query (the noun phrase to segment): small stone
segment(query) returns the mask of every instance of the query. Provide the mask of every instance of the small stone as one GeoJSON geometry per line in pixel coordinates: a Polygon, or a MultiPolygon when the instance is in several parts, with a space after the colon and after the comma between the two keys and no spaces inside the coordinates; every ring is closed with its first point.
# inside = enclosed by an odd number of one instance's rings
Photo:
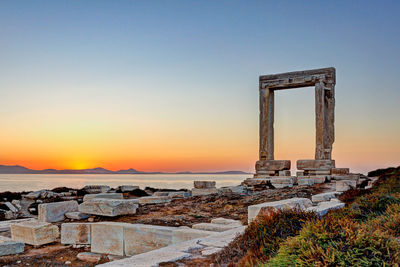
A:
{"type": "Polygon", "coordinates": [[[71,263],[71,261],[66,261],[65,263],[66,265],[70,265],[71,263]]]}
{"type": "Polygon", "coordinates": [[[96,263],[100,261],[102,257],[102,255],[97,253],[89,252],[82,252],[78,254],[77,257],[79,260],[92,263],[96,263]]]}

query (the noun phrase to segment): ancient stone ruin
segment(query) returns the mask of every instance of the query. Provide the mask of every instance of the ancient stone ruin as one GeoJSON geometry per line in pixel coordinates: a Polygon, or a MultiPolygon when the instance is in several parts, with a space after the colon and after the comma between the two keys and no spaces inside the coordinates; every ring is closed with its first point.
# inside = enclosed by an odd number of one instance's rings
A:
{"type": "Polygon", "coordinates": [[[335,162],[332,158],[332,147],[335,139],[334,134],[335,89],[336,79],[335,68],[326,68],[260,76],[259,81],[260,109],[259,150],[259,159],[255,165],[256,172],[253,179],[248,179],[245,183],[251,185],[262,182],[268,179],[275,187],[280,188],[295,184],[304,185],[311,185],[315,183],[322,183],[332,176],[344,176],[349,175],[349,168],[336,168],[335,162]],[[298,160],[296,166],[298,171],[295,176],[291,176],[290,170],[291,166],[290,160],[276,160],[274,156],[274,95],[277,90],[293,89],[310,86],[315,86],[315,106],[316,138],[315,155],[314,159],[302,159],[298,160]]]}

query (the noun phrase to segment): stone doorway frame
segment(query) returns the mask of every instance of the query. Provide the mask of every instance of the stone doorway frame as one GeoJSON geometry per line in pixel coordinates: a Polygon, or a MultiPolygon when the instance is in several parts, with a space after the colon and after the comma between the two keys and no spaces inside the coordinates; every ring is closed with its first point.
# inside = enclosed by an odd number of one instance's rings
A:
{"type": "Polygon", "coordinates": [[[308,165],[315,169],[328,168],[328,169],[336,167],[332,158],[332,146],[334,142],[334,119],[335,97],[336,71],[334,67],[292,72],[277,74],[259,76],[260,113],[259,146],[259,160],[256,164],[256,177],[260,174],[269,175],[278,175],[277,171],[290,170],[290,160],[274,160],[274,91],[279,90],[292,89],[306,87],[315,86],[315,107],[316,129],[316,137],[315,160],[298,161],[296,165],[308,165]]]}

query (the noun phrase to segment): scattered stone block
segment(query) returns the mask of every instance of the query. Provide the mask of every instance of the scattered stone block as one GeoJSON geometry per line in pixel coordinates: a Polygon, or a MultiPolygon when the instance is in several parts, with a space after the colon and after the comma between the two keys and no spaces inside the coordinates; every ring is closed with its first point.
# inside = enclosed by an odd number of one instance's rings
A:
{"type": "Polygon", "coordinates": [[[69,212],[65,213],[65,217],[71,219],[77,220],[81,220],[89,218],[90,216],[89,214],[83,213],[76,211],[78,212],[69,212]]]}
{"type": "Polygon", "coordinates": [[[124,227],[125,223],[111,222],[102,222],[98,223],[91,224],[91,252],[97,253],[117,255],[124,256],[124,227]]]}
{"type": "Polygon", "coordinates": [[[18,242],[14,241],[10,238],[2,236],[0,236],[0,256],[12,255],[17,254],[24,252],[24,248],[25,244],[22,242],[18,242]]]}
{"type": "Polygon", "coordinates": [[[2,221],[0,223],[0,232],[5,232],[10,231],[10,225],[12,224],[24,222],[28,222],[31,221],[36,222],[37,220],[33,218],[29,218],[25,219],[18,219],[14,220],[2,221]]]}
{"type": "Polygon", "coordinates": [[[346,204],[338,201],[327,201],[325,202],[320,202],[317,206],[313,206],[306,209],[308,211],[312,211],[316,212],[319,216],[323,216],[327,214],[329,212],[327,211],[343,208],[345,205],[346,204]]]}
{"type": "Polygon", "coordinates": [[[215,232],[201,230],[189,228],[187,227],[181,227],[179,228],[174,230],[172,234],[172,244],[183,242],[197,238],[204,237],[208,236],[215,233],[215,232]]]}
{"type": "Polygon", "coordinates": [[[65,213],[74,211],[78,211],[78,202],[76,201],[65,201],[61,202],[57,202],[41,204],[38,205],[38,220],[42,222],[56,222],[61,221],[65,219],[65,213]]]}
{"type": "Polygon", "coordinates": [[[88,194],[84,195],[83,202],[96,198],[101,198],[106,199],[104,198],[115,199],[123,199],[123,194],[121,193],[100,193],[96,194],[88,194]]]}
{"type": "Polygon", "coordinates": [[[122,185],[117,187],[117,191],[126,192],[135,191],[133,190],[139,189],[139,186],[127,185],[122,185]]]}
{"type": "Polygon", "coordinates": [[[284,171],[279,171],[279,176],[291,176],[291,171],[289,170],[282,170],[284,171]]]}
{"type": "Polygon", "coordinates": [[[25,198],[30,199],[36,199],[40,198],[41,194],[46,191],[44,190],[41,190],[37,191],[31,192],[24,196],[25,198]]]}
{"type": "Polygon", "coordinates": [[[273,186],[278,189],[288,187],[293,187],[294,182],[294,178],[290,177],[282,177],[276,176],[278,177],[265,178],[268,179],[273,186]]]}
{"type": "Polygon", "coordinates": [[[238,194],[242,194],[246,192],[245,188],[242,186],[226,186],[228,187],[224,187],[218,188],[218,193],[221,194],[229,194],[233,193],[238,194]]]}
{"type": "Polygon", "coordinates": [[[135,214],[138,207],[138,200],[134,199],[106,199],[96,198],[91,200],[84,202],[78,206],[78,210],[83,213],[95,215],[115,217],[114,216],[124,215],[135,214]]]}
{"type": "Polygon", "coordinates": [[[300,170],[296,172],[296,176],[305,176],[305,174],[304,170],[300,170]]]}
{"type": "Polygon", "coordinates": [[[298,160],[297,163],[297,169],[300,170],[331,170],[329,169],[335,168],[335,161],[333,160],[298,160]]]}
{"type": "Polygon", "coordinates": [[[36,246],[40,246],[41,245],[50,243],[55,242],[59,235],[59,230],[57,226],[50,223],[45,222],[33,221],[20,222],[22,223],[11,224],[11,232],[12,240],[21,242],[36,246]]]}
{"type": "Polygon", "coordinates": [[[105,185],[87,185],[82,189],[91,194],[104,193],[108,192],[110,189],[110,187],[105,185]]]}
{"type": "Polygon", "coordinates": [[[215,188],[216,186],[216,182],[214,181],[194,181],[194,188],[198,189],[202,189],[215,188]]]}
{"type": "Polygon", "coordinates": [[[152,204],[167,203],[171,201],[171,198],[167,196],[148,196],[146,197],[142,197],[138,198],[139,204],[152,204]]]}
{"type": "Polygon", "coordinates": [[[312,178],[315,184],[319,184],[324,183],[328,180],[326,176],[324,175],[315,175],[317,176],[313,176],[312,178]]]}
{"type": "Polygon", "coordinates": [[[102,259],[102,255],[97,253],[87,252],[82,252],[78,254],[77,253],[77,258],[82,261],[93,263],[97,263],[98,262],[102,259]]]}
{"type": "Polygon", "coordinates": [[[171,198],[184,198],[189,197],[191,196],[191,192],[189,191],[171,191],[173,192],[169,192],[168,196],[171,198]]]}
{"type": "Polygon", "coordinates": [[[291,165],[291,161],[289,160],[261,160],[256,162],[256,169],[258,174],[259,172],[259,170],[264,171],[264,170],[269,171],[275,171],[290,170],[291,165]]]}
{"type": "Polygon", "coordinates": [[[64,244],[72,244],[76,245],[85,244],[90,244],[91,242],[91,224],[87,223],[63,223],[61,226],[61,243],[64,244]]]}
{"type": "Polygon", "coordinates": [[[172,244],[173,231],[176,230],[176,227],[171,227],[151,225],[137,224],[124,224],[124,252],[126,256],[131,256],[147,252],[156,249],[162,248],[172,244]]]}
{"type": "Polygon", "coordinates": [[[357,181],[355,180],[340,180],[336,181],[336,191],[343,192],[352,189],[352,188],[355,189],[357,185],[357,181]]]}
{"type": "Polygon", "coordinates": [[[321,202],[330,201],[332,199],[338,197],[336,196],[342,194],[342,192],[338,192],[334,191],[336,192],[329,192],[318,194],[312,196],[312,202],[321,202]]]}
{"type": "Polygon", "coordinates": [[[314,184],[314,179],[312,178],[300,178],[300,176],[297,180],[298,185],[309,186],[313,186],[314,184]]]}
{"type": "Polygon", "coordinates": [[[8,207],[10,211],[14,213],[18,212],[18,210],[13,204],[9,202],[5,202],[4,204],[8,207]]]}
{"type": "Polygon", "coordinates": [[[331,171],[331,175],[338,175],[336,176],[348,175],[349,173],[349,168],[332,168],[331,171]]]}
{"type": "Polygon", "coordinates": [[[203,189],[193,188],[192,191],[192,196],[207,195],[211,194],[215,194],[219,192],[218,191],[216,188],[209,188],[203,189]]]}
{"type": "Polygon", "coordinates": [[[228,224],[224,224],[206,223],[201,223],[195,224],[191,227],[194,229],[206,231],[217,232],[222,232],[235,228],[242,226],[240,222],[234,222],[236,223],[228,224]]]}
{"type": "Polygon", "coordinates": [[[225,225],[234,224],[239,224],[241,225],[240,221],[231,219],[221,218],[216,218],[211,220],[211,223],[216,224],[221,224],[225,225]]]}
{"type": "Polygon", "coordinates": [[[250,223],[262,210],[270,208],[283,210],[290,209],[298,208],[299,209],[304,210],[307,208],[312,206],[312,203],[310,199],[304,198],[290,198],[292,199],[279,200],[281,201],[268,202],[255,205],[252,205],[248,207],[248,222],[250,223]]]}

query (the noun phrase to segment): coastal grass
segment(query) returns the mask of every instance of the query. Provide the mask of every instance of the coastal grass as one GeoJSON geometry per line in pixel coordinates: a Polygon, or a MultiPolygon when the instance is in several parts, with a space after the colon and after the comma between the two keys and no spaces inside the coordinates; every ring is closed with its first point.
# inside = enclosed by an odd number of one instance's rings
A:
{"type": "Polygon", "coordinates": [[[227,247],[220,252],[211,256],[212,262],[217,266],[319,266],[399,266],[400,262],[400,167],[372,172],[381,175],[371,190],[361,190],[353,189],[346,192],[340,196],[341,201],[346,202],[346,207],[340,210],[331,211],[321,219],[311,213],[298,210],[290,210],[284,211],[268,210],[258,216],[248,227],[243,235],[239,236],[227,247]]]}
{"type": "Polygon", "coordinates": [[[386,173],[381,171],[381,175],[374,188],[357,192],[349,192],[343,196],[344,200],[350,199],[357,195],[353,202],[349,203],[344,209],[331,212],[321,220],[306,223],[297,236],[289,238],[281,244],[278,253],[262,265],[265,266],[399,266],[400,260],[400,170],[394,171],[392,167],[386,173]]]}

